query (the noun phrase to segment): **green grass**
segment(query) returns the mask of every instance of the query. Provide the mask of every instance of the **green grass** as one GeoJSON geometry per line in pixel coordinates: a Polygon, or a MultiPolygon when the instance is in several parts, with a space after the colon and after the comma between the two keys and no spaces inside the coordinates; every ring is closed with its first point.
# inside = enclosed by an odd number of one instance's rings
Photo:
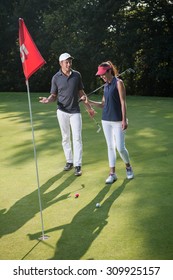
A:
{"type": "MultiPolygon", "coordinates": [[[[173,224],[172,220],[173,208],[173,182],[172,177],[173,155],[173,131],[172,127],[173,119],[173,98],[127,97],[129,125],[126,136],[126,145],[129,151],[136,179],[130,181],[126,180],[124,164],[118,155],[117,164],[118,181],[109,186],[105,186],[105,180],[109,172],[106,143],[102,131],[98,134],[96,132],[97,128],[94,122],[89,118],[82,105],[83,125],[83,175],[77,179],[72,172],[62,172],[65,161],[61,145],[61,137],[56,118],[56,104],[43,105],[38,102],[39,94],[31,93],[33,119],[36,143],[44,226],[45,234],[49,236],[49,240],[37,241],[41,234],[41,223],[38,198],[38,192],[31,131],[27,93],[0,93],[1,101],[0,105],[1,119],[0,126],[1,130],[0,163],[1,174],[0,179],[0,260],[36,260],[57,259],[110,260],[114,259],[121,260],[173,260],[173,224]],[[95,207],[97,201],[102,205],[99,209],[95,207]],[[77,200],[74,196],[76,192],[81,193],[77,200]]],[[[96,120],[101,121],[101,111],[97,110],[96,120]]]]}

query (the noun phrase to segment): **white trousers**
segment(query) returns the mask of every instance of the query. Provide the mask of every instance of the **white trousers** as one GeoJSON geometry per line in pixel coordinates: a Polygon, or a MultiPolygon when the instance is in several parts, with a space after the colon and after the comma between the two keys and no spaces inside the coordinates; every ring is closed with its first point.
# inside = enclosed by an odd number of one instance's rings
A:
{"type": "Polygon", "coordinates": [[[122,122],[116,122],[106,121],[102,120],[102,124],[103,130],[107,144],[108,152],[109,167],[115,167],[116,161],[116,148],[119,153],[120,157],[121,157],[125,164],[128,163],[130,163],[129,154],[125,146],[125,131],[122,130],[122,122]]]}
{"type": "Polygon", "coordinates": [[[66,162],[73,163],[75,167],[76,166],[81,166],[82,164],[82,118],[80,113],[76,113],[72,114],[64,112],[60,110],[57,110],[57,117],[59,124],[61,132],[62,138],[62,145],[64,152],[66,160],[66,162]],[[71,137],[71,133],[72,131],[73,150],[72,152],[71,137]]]}

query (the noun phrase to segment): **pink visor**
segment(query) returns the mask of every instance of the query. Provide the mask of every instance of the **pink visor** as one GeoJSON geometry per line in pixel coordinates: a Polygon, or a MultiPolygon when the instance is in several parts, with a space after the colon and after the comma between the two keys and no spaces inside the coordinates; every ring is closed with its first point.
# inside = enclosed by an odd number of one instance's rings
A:
{"type": "Polygon", "coordinates": [[[96,76],[104,75],[107,71],[107,70],[111,69],[111,66],[107,65],[109,66],[98,66],[98,72],[97,70],[96,76]]]}

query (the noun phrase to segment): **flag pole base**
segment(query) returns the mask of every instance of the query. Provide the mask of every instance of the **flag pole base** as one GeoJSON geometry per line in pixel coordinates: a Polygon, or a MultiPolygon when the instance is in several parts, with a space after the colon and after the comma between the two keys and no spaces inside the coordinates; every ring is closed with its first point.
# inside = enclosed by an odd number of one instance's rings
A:
{"type": "Polygon", "coordinates": [[[46,235],[42,235],[42,236],[37,239],[40,240],[46,240],[50,237],[46,235]]]}

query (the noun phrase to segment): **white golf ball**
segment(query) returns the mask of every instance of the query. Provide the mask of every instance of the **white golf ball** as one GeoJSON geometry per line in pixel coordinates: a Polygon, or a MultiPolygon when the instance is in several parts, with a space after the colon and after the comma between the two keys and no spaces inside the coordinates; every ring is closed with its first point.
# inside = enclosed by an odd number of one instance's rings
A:
{"type": "Polygon", "coordinates": [[[100,203],[96,203],[96,208],[99,208],[101,206],[100,203]]]}

